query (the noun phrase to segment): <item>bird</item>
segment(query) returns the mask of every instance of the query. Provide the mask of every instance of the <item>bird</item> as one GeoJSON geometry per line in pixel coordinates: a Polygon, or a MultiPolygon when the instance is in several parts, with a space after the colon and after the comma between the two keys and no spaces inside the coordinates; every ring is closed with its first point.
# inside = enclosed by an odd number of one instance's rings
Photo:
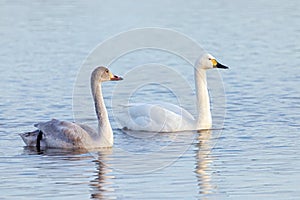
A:
{"type": "Polygon", "coordinates": [[[95,107],[95,111],[97,116],[98,122],[98,129],[97,131],[90,127],[88,125],[54,119],[45,122],[41,122],[34,125],[37,129],[33,131],[19,134],[23,140],[26,146],[35,146],[38,148],[42,147],[47,148],[80,149],[98,148],[105,147],[112,147],[114,142],[113,137],[113,132],[109,120],[108,115],[102,94],[102,82],[111,81],[118,81],[124,79],[111,73],[107,67],[100,66],[95,68],[91,74],[90,85],[91,83],[91,91],[93,98],[95,107]]]}
{"type": "Polygon", "coordinates": [[[207,85],[206,71],[215,68],[228,69],[228,67],[218,62],[215,57],[208,53],[205,53],[198,58],[195,64],[194,70],[196,94],[197,110],[198,115],[196,119],[185,109],[177,105],[165,102],[161,102],[153,104],[149,103],[141,103],[128,105],[128,110],[125,115],[120,117],[123,126],[123,130],[154,132],[175,132],[193,130],[206,130],[212,128],[212,119],[210,107],[210,100],[207,85]]]}

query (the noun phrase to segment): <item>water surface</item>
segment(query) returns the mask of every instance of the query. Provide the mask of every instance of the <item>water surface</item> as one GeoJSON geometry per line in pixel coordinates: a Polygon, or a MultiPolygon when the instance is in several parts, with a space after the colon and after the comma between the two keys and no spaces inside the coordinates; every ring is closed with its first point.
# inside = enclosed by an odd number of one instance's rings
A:
{"type": "MultiPolygon", "coordinates": [[[[299,65],[299,10],[300,6],[298,1],[253,1],[249,2],[235,1],[192,2],[188,4],[184,1],[118,2],[89,2],[72,0],[63,2],[54,1],[48,2],[36,1],[28,2],[4,1],[0,2],[0,134],[0,199],[157,199],[234,199],[249,198],[272,199],[297,199],[300,195],[298,186],[300,166],[299,151],[300,114],[299,110],[300,90],[298,86],[300,70],[299,65]],[[226,97],[226,116],[223,130],[198,133],[194,132],[178,133],[173,135],[157,134],[147,138],[138,138],[131,134],[125,134],[119,130],[112,116],[110,117],[114,125],[115,147],[97,152],[48,150],[38,151],[25,147],[18,133],[32,130],[34,123],[55,118],[66,120],[73,120],[72,105],[72,93],[78,71],[85,58],[96,45],[111,36],[127,29],[150,26],[171,28],[192,37],[221,62],[231,67],[229,71],[221,71],[226,97]]],[[[193,74],[192,70],[183,70],[186,63],[180,59],[164,54],[142,52],[122,58],[114,64],[126,67],[151,62],[157,62],[176,67],[188,76],[193,74]]],[[[143,99],[145,94],[171,102],[176,102],[173,96],[154,87],[136,93],[137,99],[143,99]]],[[[93,112],[86,120],[93,122],[93,112]]],[[[106,90],[113,88],[113,84],[109,83],[106,90]]],[[[118,67],[114,65],[114,69],[118,75],[118,67]]]]}

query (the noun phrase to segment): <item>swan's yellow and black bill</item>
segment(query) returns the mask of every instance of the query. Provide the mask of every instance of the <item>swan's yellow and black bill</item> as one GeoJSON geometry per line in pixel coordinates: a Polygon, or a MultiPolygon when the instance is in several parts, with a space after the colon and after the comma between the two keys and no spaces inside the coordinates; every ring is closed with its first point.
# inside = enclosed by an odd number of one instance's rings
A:
{"type": "Polygon", "coordinates": [[[217,63],[216,68],[226,69],[230,68],[220,63],[217,63]]]}
{"type": "Polygon", "coordinates": [[[210,59],[212,63],[214,68],[226,69],[230,68],[226,66],[221,64],[222,63],[217,62],[217,60],[215,59],[210,59]]]}
{"type": "Polygon", "coordinates": [[[214,59],[210,60],[212,61],[214,68],[228,69],[229,67],[226,66],[218,62],[214,59]]]}
{"type": "Polygon", "coordinates": [[[115,75],[111,73],[110,74],[110,80],[112,81],[116,81],[123,80],[123,78],[119,76],[115,75]]]}

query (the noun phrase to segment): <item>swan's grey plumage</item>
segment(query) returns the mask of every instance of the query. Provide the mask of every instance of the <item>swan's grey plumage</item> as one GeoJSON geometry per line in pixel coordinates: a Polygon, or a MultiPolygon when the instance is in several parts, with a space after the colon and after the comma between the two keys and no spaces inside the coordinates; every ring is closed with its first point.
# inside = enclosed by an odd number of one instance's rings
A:
{"type": "Polygon", "coordinates": [[[31,132],[20,134],[20,135],[27,146],[37,146],[55,148],[87,148],[110,147],[113,145],[113,134],[111,126],[108,117],[107,111],[104,102],[102,94],[101,85],[102,82],[113,80],[122,80],[122,78],[114,75],[105,67],[98,67],[91,73],[91,88],[93,97],[95,104],[95,109],[98,121],[98,130],[96,131],[87,125],[70,122],[66,121],[62,121],[55,119],[45,122],[41,122],[34,125],[37,129],[37,130],[31,132]]]}

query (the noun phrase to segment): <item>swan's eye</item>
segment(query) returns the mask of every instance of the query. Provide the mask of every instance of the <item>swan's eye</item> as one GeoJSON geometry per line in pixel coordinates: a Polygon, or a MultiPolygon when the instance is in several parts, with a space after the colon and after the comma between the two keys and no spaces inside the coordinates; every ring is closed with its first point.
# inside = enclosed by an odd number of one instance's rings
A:
{"type": "Polygon", "coordinates": [[[107,69],[106,68],[105,73],[109,73],[109,70],[107,69]]]}
{"type": "Polygon", "coordinates": [[[207,58],[210,60],[211,60],[211,58],[207,58]]]}

